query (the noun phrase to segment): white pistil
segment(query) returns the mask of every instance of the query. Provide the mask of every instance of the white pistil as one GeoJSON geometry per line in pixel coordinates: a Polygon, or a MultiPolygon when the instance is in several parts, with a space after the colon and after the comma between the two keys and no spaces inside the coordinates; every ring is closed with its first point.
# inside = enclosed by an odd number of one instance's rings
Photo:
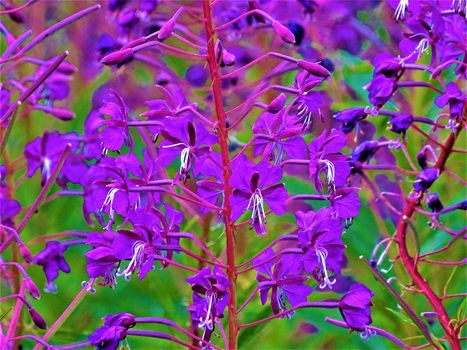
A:
{"type": "Polygon", "coordinates": [[[335,190],[335,183],[334,185],[335,177],[335,168],[334,164],[330,161],[326,159],[322,159],[318,161],[326,166],[326,179],[328,183],[328,184],[331,188],[331,189],[335,190]]]}
{"type": "Polygon", "coordinates": [[[318,261],[321,265],[322,270],[324,277],[324,281],[319,286],[320,290],[326,287],[328,287],[332,290],[332,285],[336,283],[336,280],[330,280],[327,270],[326,261],[328,254],[327,250],[323,248],[318,248],[317,247],[316,252],[318,259],[318,261]]]}
{"type": "Polygon", "coordinates": [[[109,229],[109,225],[111,225],[113,221],[114,217],[115,211],[113,208],[113,203],[116,193],[120,190],[116,188],[112,188],[107,194],[107,195],[101,207],[100,211],[102,212],[105,208],[107,206],[109,206],[109,222],[105,229],[109,229]]]}
{"type": "Polygon", "coordinates": [[[46,180],[49,179],[49,178],[51,174],[51,161],[49,158],[45,157],[44,156],[43,162],[42,173],[46,180]]]}
{"type": "Polygon", "coordinates": [[[257,220],[262,227],[266,224],[266,216],[264,208],[264,201],[261,192],[261,191],[258,187],[250,198],[247,208],[248,209],[252,210],[251,218],[250,223],[253,224],[257,220]]]}
{"type": "Polygon", "coordinates": [[[181,163],[179,173],[182,174],[188,172],[190,168],[190,147],[183,143],[179,143],[175,144],[163,146],[161,147],[163,148],[170,148],[178,146],[185,146],[185,147],[181,152],[180,157],[181,163]]]}
{"type": "Polygon", "coordinates": [[[117,271],[116,276],[120,276],[124,275],[127,280],[131,274],[143,263],[143,255],[145,244],[145,243],[141,241],[138,241],[133,244],[132,250],[133,248],[133,255],[127,267],[122,271],[117,271]]]}
{"type": "Polygon", "coordinates": [[[408,8],[409,4],[409,0],[400,0],[398,5],[396,8],[394,15],[395,19],[398,20],[403,19],[401,18],[405,17],[406,9],[408,8]]]}
{"type": "Polygon", "coordinates": [[[212,309],[213,303],[214,303],[216,298],[216,294],[212,291],[207,291],[205,295],[205,298],[208,304],[208,307],[205,319],[203,320],[202,316],[200,319],[199,328],[204,328],[203,339],[206,331],[206,329],[212,330],[213,328],[213,320],[211,316],[212,309]]]}

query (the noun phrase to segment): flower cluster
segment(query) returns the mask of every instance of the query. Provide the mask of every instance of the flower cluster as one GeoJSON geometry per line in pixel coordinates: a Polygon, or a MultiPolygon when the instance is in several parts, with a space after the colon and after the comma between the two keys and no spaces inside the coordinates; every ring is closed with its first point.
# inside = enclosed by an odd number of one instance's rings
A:
{"type": "Polygon", "coordinates": [[[403,348],[438,346],[443,340],[454,350],[460,349],[462,321],[456,321],[442,302],[465,294],[439,295],[419,270],[420,264],[460,265],[466,262],[431,259],[465,238],[465,230],[456,231],[459,221],[444,220],[444,215],[466,209],[465,198],[455,204],[437,185],[444,174],[465,186],[465,181],[446,165],[449,157],[466,153],[455,147],[465,127],[465,103],[467,6],[465,1],[406,0],[334,2],[326,1],[191,1],[181,4],[169,1],[109,1],[103,9],[100,5],[88,6],[33,36],[31,30],[19,34],[14,22],[27,21],[21,15],[38,5],[31,0],[16,8],[6,2],[0,14],[11,18],[2,29],[7,45],[1,56],[1,148],[6,163],[0,167],[1,224],[0,269],[4,271],[8,293],[0,301],[16,300],[11,314],[2,324],[0,338],[8,350],[33,340],[38,347],[114,349],[138,336],[153,345],[151,338],[194,349],[237,349],[242,330],[280,318],[294,322],[305,308],[318,308],[343,321],[327,317],[326,322],[359,333],[364,340],[376,334],[403,348]],[[104,289],[130,301],[129,288],[152,285],[164,290],[158,275],[171,275],[181,297],[173,301],[188,322],[180,323],[168,317],[170,310],[164,310],[164,317],[155,317],[150,309],[136,310],[128,304],[128,310],[104,316],[102,327],[83,330],[89,337],[70,344],[52,336],[85,296],[104,289]],[[24,328],[21,310],[25,306],[37,328],[47,328],[46,321],[25,297],[39,298],[39,291],[29,275],[32,264],[43,268],[46,292],[60,293],[60,273],[76,275],[68,255],[77,245],[87,249],[80,261],[88,276],[77,296],[44,335],[24,328]],[[357,273],[354,265],[362,266],[386,287],[426,341],[417,345],[420,333],[407,343],[385,329],[374,326],[371,314],[375,292],[366,286],[374,279],[357,273]],[[92,21],[93,15],[110,21],[88,29],[92,35],[76,66],[65,61],[72,51],[39,60],[30,51],[54,33],[77,21],[92,21]],[[45,130],[32,137],[28,129],[20,155],[10,133],[37,115],[47,114],[65,122],[83,114],[74,102],[73,77],[95,87],[81,131],[45,130]],[[32,218],[48,202],[64,200],[68,197],[80,197],[84,226],[52,235],[33,234],[32,218]],[[368,83],[358,87],[342,73],[343,57],[372,61],[373,74],[368,83]],[[387,22],[387,43],[360,19],[363,14],[377,10],[395,14],[387,22]],[[425,237],[422,249],[414,216],[427,217],[434,234],[451,238],[442,248],[425,237]],[[39,176],[40,189],[32,204],[25,205],[16,190],[39,176]],[[438,338],[418,310],[427,301],[444,333],[438,338]],[[355,240],[355,231],[362,230],[367,239],[377,243],[371,254],[355,240]],[[435,119],[411,99],[412,93],[438,113],[435,119]],[[381,265],[388,261],[402,267],[393,278],[381,265]],[[415,292],[423,304],[404,298],[404,292],[415,292]],[[371,217],[378,225],[352,224],[371,217]],[[33,73],[19,68],[25,63],[33,65],[33,73]],[[32,248],[38,241],[44,244],[43,250],[32,248]],[[390,124],[386,134],[380,121],[390,124]],[[411,231],[417,244],[411,247],[411,231]],[[391,283],[396,279],[402,289],[391,283]]]}

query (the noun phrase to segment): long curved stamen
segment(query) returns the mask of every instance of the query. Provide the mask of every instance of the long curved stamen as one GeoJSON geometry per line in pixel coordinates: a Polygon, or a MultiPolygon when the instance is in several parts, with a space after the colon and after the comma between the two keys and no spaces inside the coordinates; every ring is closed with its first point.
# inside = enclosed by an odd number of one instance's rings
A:
{"type": "Polygon", "coordinates": [[[335,168],[334,164],[330,161],[326,159],[322,159],[318,161],[326,166],[326,177],[328,184],[331,188],[331,189],[335,189],[334,181],[335,179],[335,168]]]}
{"type": "Polygon", "coordinates": [[[116,193],[120,190],[116,188],[112,188],[107,194],[107,195],[101,207],[100,212],[104,211],[105,207],[109,205],[109,220],[108,224],[103,228],[105,229],[110,229],[112,225],[115,213],[115,211],[113,208],[113,203],[116,193]]]}
{"type": "Polygon", "coordinates": [[[318,248],[317,247],[316,252],[318,258],[318,262],[321,264],[321,268],[324,276],[324,281],[319,286],[320,290],[321,289],[328,287],[332,290],[332,285],[336,283],[336,280],[330,280],[327,270],[326,261],[328,254],[327,250],[323,248],[318,248]]]}
{"type": "Polygon", "coordinates": [[[141,241],[138,241],[133,244],[132,250],[133,248],[133,255],[127,267],[122,271],[117,271],[116,276],[120,276],[124,275],[127,280],[131,274],[143,263],[143,253],[145,245],[145,243],[141,241]]]}
{"type": "Polygon", "coordinates": [[[397,6],[394,14],[394,18],[397,20],[399,20],[405,17],[406,9],[408,8],[409,4],[409,0],[400,0],[398,6],[397,6]]]}
{"type": "Polygon", "coordinates": [[[170,148],[180,146],[185,146],[185,147],[181,152],[180,156],[181,162],[181,164],[179,172],[181,174],[185,173],[189,170],[190,166],[190,149],[186,144],[182,143],[177,143],[175,144],[162,146],[162,148],[170,148]]]}
{"type": "Polygon", "coordinates": [[[465,18],[467,18],[467,1],[465,0],[452,0],[451,8],[458,13],[463,11],[464,13],[465,18]]]}
{"type": "Polygon", "coordinates": [[[415,49],[414,52],[417,53],[418,57],[419,57],[425,52],[429,49],[430,45],[428,40],[427,38],[423,38],[419,43],[415,49]]]}
{"type": "Polygon", "coordinates": [[[211,331],[213,330],[213,318],[211,314],[212,312],[212,307],[214,303],[216,300],[216,295],[214,291],[208,290],[205,295],[205,298],[208,304],[208,307],[206,315],[204,321],[202,317],[201,316],[199,320],[200,322],[198,327],[200,328],[204,328],[203,336],[203,340],[207,329],[211,331]]]}
{"type": "Polygon", "coordinates": [[[251,219],[249,223],[254,224],[257,220],[262,227],[266,224],[266,216],[264,208],[264,201],[261,192],[259,188],[255,190],[255,191],[250,198],[247,208],[248,209],[252,210],[251,219]]]}

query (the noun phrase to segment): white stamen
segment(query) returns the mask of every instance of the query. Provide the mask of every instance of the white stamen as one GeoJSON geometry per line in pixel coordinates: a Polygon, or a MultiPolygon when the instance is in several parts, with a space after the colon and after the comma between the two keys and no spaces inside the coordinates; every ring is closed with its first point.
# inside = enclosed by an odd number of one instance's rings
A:
{"type": "MultiPolygon", "coordinates": [[[[213,303],[215,302],[216,294],[212,291],[207,291],[205,295],[205,298],[208,303],[208,309],[204,321],[202,317],[200,317],[199,322],[200,320],[199,328],[203,327],[206,332],[206,328],[210,330],[214,329],[213,328],[213,324],[211,315],[212,307],[213,303]]],[[[203,340],[204,338],[204,332],[203,334],[203,340]]]]}
{"type": "MultiPolygon", "coordinates": [[[[279,305],[279,307],[281,311],[285,311],[287,310],[286,299],[285,299],[286,297],[284,292],[280,287],[278,290],[277,297],[277,301],[279,305]]],[[[286,314],[286,317],[290,319],[296,313],[294,312],[290,312],[286,314]]]]}
{"type": "Polygon", "coordinates": [[[330,280],[327,270],[326,261],[328,254],[327,250],[323,248],[318,248],[317,247],[316,252],[318,258],[318,262],[321,264],[322,270],[324,277],[324,281],[319,286],[320,290],[326,287],[328,287],[332,290],[332,285],[336,283],[336,280],[330,280]]]}
{"type": "Polygon", "coordinates": [[[102,212],[106,206],[109,206],[109,222],[105,229],[109,229],[109,225],[113,222],[115,211],[113,208],[113,203],[116,193],[120,190],[116,188],[112,188],[107,194],[107,195],[101,207],[100,211],[102,212]]]}
{"type": "Polygon", "coordinates": [[[138,241],[133,244],[132,250],[133,248],[133,255],[127,267],[122,271],[117,271],[116,275],[119,276],[124,275],[126,279],[127,278],[143,263],[143,253],[145,245],[145,243],[141,241],[138,241]]]}
{"type": "Polygon", "coordinates": [[[334,181],[335,179],[335,168],[334,164],[330,161],[326,159],[322,159],[318,161],[326,166],[326,178],[329,186],[333,189],[335,189],[334,181]]]}
{"type": "Polygon", "coordinates": [[[266,216],[264,208],[264,201],[261,192],[261,191],[258,187],[250,198],[247,208],[248,209],[252,210],[251,218],[250,223],[253,224],[257,219],[262,227],[265,223],[266,225],[266,216]]]}
{"type": "Polygon", "coordinates": [[[405,17],[406,9],[408,8],[409,4],[409,0],[400,0],[398,5],[396,8],[394,15],[395,19],[398,20],[404,17],[405,17]]]}
{"type": "Polygon", "coordinates": [[[419,43],[415,49],[414,52],[417,53],[419,59],[420,56],[421,57],[422,54],[428,50],[430,46],[429,42],[427,38],[423,38],[419,43]]]}
{"type": "Polygon", "coordinates": [[[452,2],[451,7],[454,11],[459,12],[463,11],[464,13],[465,18],[467,18],[467,1],[465,0],[452,0],[452,2]]]}
{"type": "Polygon", "coordinates": [[[182,174],[187,172],[190,168],[190,147],[183,143],[178,143],[176,144],[162,146],[162,148],[170,148],[178,146],[185,146],[185,148],[181,151],[180,160],[181,158],[181,163],[179,173],[182,174]]]}

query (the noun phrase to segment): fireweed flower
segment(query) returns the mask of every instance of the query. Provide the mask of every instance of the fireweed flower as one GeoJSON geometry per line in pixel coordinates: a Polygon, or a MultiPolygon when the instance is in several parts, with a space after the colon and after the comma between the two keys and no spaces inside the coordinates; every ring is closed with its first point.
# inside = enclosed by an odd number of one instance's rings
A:
{"type": "Polygon", "coordinates": [[[100,113],[110,117],[109,119],[105,119],[101,122],[105,126],[101,131],[100,136],[100,140],[103,147],[103,154],[106,154],[108,150],[117,151],[122,147],[124,143],[131,148],[133,147],[133,139],[127,125],[129,117],[128,114],[128,109],[122,97],[117,94],[114,91],[111,95],[111,100],[107,100],[99,110],[100,113]]]}
{"type": "Polygon", "coordinates": [[[158,164],[161,166],[168,166],[176,157],[180,157],[180,164],[179,173],[182,179],[188,178],[191,168],[196,177],[200,170],[197,166],[199,157],[207,154],[210,150],[210,146],[214,144],[217,140],[217,136],[210,134],[201,123],[193,123],[187,120],[179,121],[180,120],[165,121],[164,131],[161,132],[165,139],[159,144],[159,151],[158,164]]]}
{"type": "MultiPolygon", "coordinates": [[[[306,301],[308,295],[312,293],[312,288],[304,284],[309,278],[300,274],[300,268],[297,268],[297,263],[299,260],[296,255],[283,255],[280,259],[276,259],[263,264],[256,268],[257,273],[256,278],[259,283],[258,286],[260,291],[261,301],[262,305],[266,304],[270,290],[272,295],[270,296],[272,311],[276,314],[287,310],[287,301],[292,307],[306,301]]],[[[261,254],[258,258],[254,259],[253,265],[258,265],[265,261],[269,260],[274,254],[273,249],[268,249],[261,254]]],[[[288,313],[287,317],[291,317],[294,313],[288,313]]]]}
{"type": "Polygon", "coordinates": [[[50,241],[46,243],[46,247],[33,258],[33,263],[42,266],[45,276],[46,276],[47,284],[44,290],[48,292],[56,292],[57,288],[54,282],[57,278],[60,270],[68,274],[71,270],[69,266],[64,257],[64,253],[69,246],[58,241],[50,241]]]}
{"type": "Polygon", "coordinates": [[[36,138],[25,147],[24,154],[28,163],[28,171],[27,173],[28,177],[32,177],[39,168],[41,169],[41,183],[42,185],[48,180],[51,175],[52,170],[59,160],[61,155],[69,143],[71,143],[72,147],[71,152],[75,151],[77,147],[77,143],[68,141],[70,136],[77,136],[77,133],[60,134],[56,131],[52,132],[45,132],[43,136],[36,138]]]}
{"type": "Polygon", "coordinates": [[[299,121],[302,125],[303,130],[308,130],[312,124],[314,115],[317,114],[323,119],[320,108],[323,104],[324,100],[320,92],[313,91],[309,91],[298,96],[297,103],[297,117],[299,121]]]}
{"type": "Polygon", "coordinates": [[[356,283],[351,286],[349,291],[342,298],[339,303],[339,309],[344,320],[351,329],[361,332],[364,332],[362,337],[367,337],[373,333],[366,327],[372,323],[371,312],[371,305],[372,307],[371,298],[375,295],[372,291],[362,284],[356,283]]]}
{"type": "Polygon", "coordinates": [[[335,275],[340,273],[343,261],[343,253],[345,246],[341,239],[343,233],[341,224],[332,215],[331,210],[323,208],[316,212],[310,211],[306,213],[301,211],[297,212],[296,217],[297,221],[299,245],[305,252],[302,257],[303,267],[306,272],[312,275],[314,279],[318,282],[321,289],[327,287],[331,288],[336,281],[329,276],[329,270],[335,275]]]}
{"type": "Polygon", "coordinates": [[[463,110],[465,105],[466,97],[455,83],[452,82],[447,85],[445,93],[437,97],[434,102],[440,108],[444,108],[447,104],[449,107],[450,120],[448,126],[453,128],[457,127],[459,118],[462,118],[463,114],[463,110]]]}
{"type": "Polygon", "coordinates": [[[236,220],[247,210],[251,210],[250,224],[258,235],[262,235],[266,234],[266,216],[265,203],[277,215],[282,215],[286,213],[285,202],[288,196],[284,184],[279,182],[282,178],[282,171],[280,167],[272,165],[266,161],[261,161],[257,164],[252,163],[241,157],[235,165],[236,169],[230,179],[233,192],[231,201],[232,205],[232,209],[231,220],[236,220]]]}
{"type": "Polygon", "coordinates": [[[111,231],[106,231],[102,233],[90,233],[86,242],[86,243],[94,248],[85,254],[87,264],[86,271],[91,278],[103,278],[99,285],[107,285],[112,289],[116,283],[116,271],[120,262],[120,261],[115,255],[113,247],[113,243],[117,234],[111,231]]]}
{"type": "Polygon", "coordinates": [[[337,113],[333,116],[336,120],[342,123],[341,130],[346,134],[352,131],[357,127],[359,122],[367,117],[368,113],[365,107],[356,107],[341,111],[337,113]]]}
{"type": "Polygon", "coordinates": [[[266,112],[261,114],[252,129],[254,136],[254,156],[261,154],[263,159],[271,161],[275,164],[280,164],[284,158],[301,158],[305,156],[306,145],[301,135],[301,128],[294,126],[290,118],[285,118],[283,109],[280,113],[274,114],[266,112]]]}
{"type": "Polygon", "coordinates": [[[316,190],[320,192],[324,189],[324,185],[321,179],[321,172],[324,172],[329,192],[335,191],[335,187],[345,185],[349,174],[350,174],[350,167],[347,161],[349,157],[339,152],[344,147],[347,137],[341,132],[333,129],[329,134],[325,129],[320,136],[311,141],[308,147],[310,156],[309,167],[309,177],[313,182],[316,190]]]}
{"type": "Polygon", "coordinates": [[[224,317],[224,310],[227,305],[229,297],[228,288],[230,284],[223,271],[217,265],[212,269],[208,267],[203,268],[199,273],[185,280],[191,285],[193,293],[193,303],[187,308],[191,315],[195,327],[203,328],[202,340],[209,341],[214,330],[215,322],[224,317]]]}
{"type": "Polygon", "coordinates": [[[128,329],[134,327],[136,323],[133,315],[126,313],[120,313],[116,314],[108,315],[104,317],[104,325],[96,329],[88,338],[91,344],[100,350],[116,350],[120,342],[126,338],[128,329]]]}

